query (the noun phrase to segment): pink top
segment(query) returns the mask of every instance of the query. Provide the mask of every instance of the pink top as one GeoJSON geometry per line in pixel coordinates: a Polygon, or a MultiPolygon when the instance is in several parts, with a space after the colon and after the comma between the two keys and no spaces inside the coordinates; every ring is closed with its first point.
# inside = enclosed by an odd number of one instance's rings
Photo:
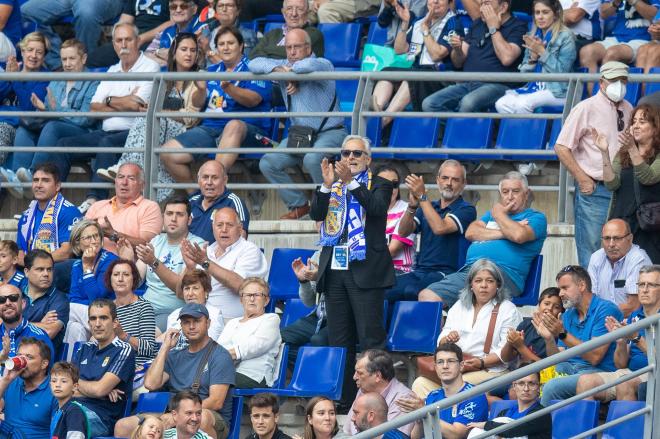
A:
{"type": "Polygon", "coordinates": [[[406,273],[412,271],[414,263],[415,247],[415,239],[416,235],[414,233],[402,238],[398,233],[398,228],[400,221],[408,206],[408,203],[402,200],[398,200],[392,208],[388,210],[386,229],[386,241],[395,240],[402,242],[405,247],[392,257],[393,263],[395,269],[406,273]]]}
{"type": "MultiPolygon", "coordinates": [[[[140,196],[126,207],[119,209],[116,204],[116,196],[110,199],[97,201],[90,207],[85,216],[88,219],[97,220],[99,224],[104,225],[104,217],[107,217],[115,231],[134,237],[138,237],[149,241],[162,231],[163,223],[159,205],[155,202],[140,196]]],[[[110,252],[117,253],[117,245],[106,237],[104,240],[104,248],[110,252]]]]}
{"type": "Polygon", "coordinates": [[[566,119],[555,144],[564,146],[571,150],[575,159],[584,172],[596,181],[603,181],[603,165],[601,152],[595,144],[591,134],[592,127],[606,135],[609,143],[610,158],[612,161],[620,147],[618,140],[617,117],[617,109],[622,111],[625,124],[627,129],[632,111],[632,107],[630,103],[624,100],[617,104],[609,100],[601,90],[596,95],[581,102],[574,107],[566,119]]]}

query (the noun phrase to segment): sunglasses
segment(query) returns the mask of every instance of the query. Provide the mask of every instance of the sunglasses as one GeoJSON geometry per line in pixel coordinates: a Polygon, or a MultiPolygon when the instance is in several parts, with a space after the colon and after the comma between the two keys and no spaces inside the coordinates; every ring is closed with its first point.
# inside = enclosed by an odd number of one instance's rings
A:
{"type": "Polygon", "coordinates": [[[0,304],[5,304],[9,299],[9,301],[15,303],[19,301],[20,295],[18,294],[11,294],[13,295],[4,296],[0,296],[0,304]]]}
{"type": "Polygon", "coordinates": [[[480,40],[478,41],[477,46],[478,48],[482,48],[485,46],[487,39],[489,39],[491,37],[490,33],[486,31],[480,40]]]}
{"type": "Polygon", "coordinates": [[[560,273],[576,273],[581,272],[584,270],[581,266],[575,265],[567,265],[560,270],[560,273]]]}
{"type": "Polygon", "coordinates": [[[190,8],[191,5],[188,3],[179,3],[181,4],[170,3],[169,5],[169,9],[174,11],[178,9],[184,11],[190,8]]]}
{"type": "Polygon", "coordinates": [[[366,152],[359,150],[342,150],[340,155],[344,158],[348,158],[352,155],[356,158],[361,158],[366,152]]]}
{"type": "Polygon", "coordinates": [[[625,127],[625,123],[623,117],[623,113],[622,111],[617,109],[617,129],[619,132],[623,131],[625,127]]]}

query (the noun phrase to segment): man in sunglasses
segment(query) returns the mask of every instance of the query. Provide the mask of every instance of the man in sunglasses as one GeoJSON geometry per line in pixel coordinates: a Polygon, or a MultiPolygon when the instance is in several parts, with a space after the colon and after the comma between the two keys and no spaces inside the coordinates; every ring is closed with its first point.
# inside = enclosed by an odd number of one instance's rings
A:
{"type": "Polygon", "coordinates": [[[579,265],[587,268],[592,254],[600,248],[600,231],[606,220],[612,193],[605,187],[603,180],[603,165],[602,154],[596,143],[594,128],[605,136],[610,146],[609,151],[612,161],[619,150],[620,144],[618,139],[630,120],[632,105],[624,100],[625,88],[628,78],[628,66],[619,62],[612,61],[604,64],[600,70],[599,92],[575,106],[565,120],[554,147],[561,164],[571,173],[576,183],[574,206],[575,228],[575,240],[579,265]]]}
{"type": "Polygon", "coordinates": [[[591,256],[588,269],[592,281],[593,293],[604,299],[615,303],[627,317],[640,306],[637,294],[637,283],[639,270],[642,266],[650,265],[651,261],[645,250],[633,243],[633,237],[628,223],[621,219],[614,219],[609,221],[603,226],[601,235],[602,247],[591,256]]]}
{"type": "MultiPolygon", "coordinates": [[[[326,157],[321,163],[323,183],[316,191],[312,199],[310,217],[316,221],[322,221],[319,243],[322,247],[318,269],[317,291],[325,292],[329,340],[331,346],[347,347],[346,370],[351,370],[355,363],[356,346],[358,341],[362,350],[384,348],[385,332],[383,325],[383,310],[384,290],[395,283],[395,274],[385,235],[387,212],[393,189],[392,182],[371,173],[368,168],[371,161],[369,139],[360,136],[350,135],[344,139],[341,149],[341,160],[332,165],[326,157]]],[[[353,401],[357,388],[349,373],[345,373],[342,399],[348,405],[353,401]]]]}
{"type": "Polygon", "coordinates": [[[54,362],[54,347],[47,333],[28,321],[23,315],[23,311],[27,305],[25,297],[15,285],[5,284],[0,287],[0,318],[3,322],[0,325],[0,338],[2,341],[2,348],[0,351],[0,363],[4,363],[6,359],[17,356],[17,350],[21,340],[26,337],[33,337],[44,342],[50,348],[51,356],[50,363],[54,362]]]}

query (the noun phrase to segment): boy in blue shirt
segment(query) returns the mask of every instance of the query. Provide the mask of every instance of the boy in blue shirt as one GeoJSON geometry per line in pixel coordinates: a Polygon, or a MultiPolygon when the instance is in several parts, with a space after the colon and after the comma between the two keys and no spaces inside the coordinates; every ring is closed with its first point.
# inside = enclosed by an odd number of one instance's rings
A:
{"type": "Polygon", "coordinates": [[[17,244],[11,240],[2,240],[0,243],[0,284],[8,284],[13,285],[22,290],[27,284],[27,280],[24,273],[16,269],[17,268],[19,249],[17,244]]]}
{"type": "Polygon", "coordinates": [[[87,419],[80,404],[71,400],[75,392],[78,388],[79,375],[78,368],[71,363],[65,362],[58,362],[53,367],[51,371],[50,384],[52,394],[57,400],[59,407],[51,419],[50,434],[52,439],[67,439],[71,438],[82,439],[89,439],[87,424],[87,419]]]}

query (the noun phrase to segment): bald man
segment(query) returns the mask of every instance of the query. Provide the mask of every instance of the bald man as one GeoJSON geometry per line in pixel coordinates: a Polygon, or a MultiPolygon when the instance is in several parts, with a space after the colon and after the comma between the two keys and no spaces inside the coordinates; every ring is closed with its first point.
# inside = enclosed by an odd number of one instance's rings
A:
{"type": "MultiPolygon", "coordinates": [[[[373,392],[369,392],[358,397],[355,401],[353,408],[353,414],[350,421],[355,425],[358,432],[362,432],[387,422],[388,407],[386,401],[379,393],[373,392]]],[[[375,437],[377,439],[405,439],[410,437],[399,430],[395,429],[389,431],[383,435],[375,437]]]]}
{"type": "Polygon", "coordinates": [[[246,240],[242,235],[243,228],[237,213],[232,207],[225,207],[216,211],[213,217],[213,230],[215,241],[212,245],[201,245],[185,240],[181,243],[182,254],[187,271],[200,267],[208,272],[212,279],[212,290],[209,295],[207,303],[221,309],[225,323],[232,319],[243,316],[243,310],[238,293],[238,288],[246,277],[258,277],[265,278],[268,271],[267,261],[262,251],[253,243],[246,240]]]}
{"type": "Polygon", "coordinates": [[[640,267],[650,265],[651,261],[646,252],[633,242],[633,237],[628,223],[621,219],[612,219],[603,225],[601,235],[601,244],[602,248],[593,253],[590,259],[588,270],[591,280],[593,294],[615,303],[626,317],[640,306],[637,296],[637,283],[640,267]]]}

